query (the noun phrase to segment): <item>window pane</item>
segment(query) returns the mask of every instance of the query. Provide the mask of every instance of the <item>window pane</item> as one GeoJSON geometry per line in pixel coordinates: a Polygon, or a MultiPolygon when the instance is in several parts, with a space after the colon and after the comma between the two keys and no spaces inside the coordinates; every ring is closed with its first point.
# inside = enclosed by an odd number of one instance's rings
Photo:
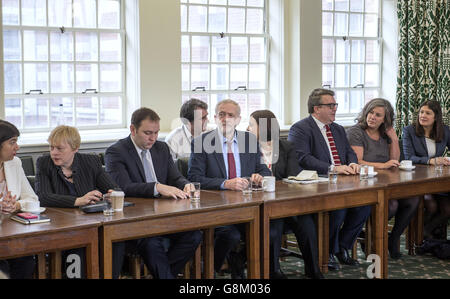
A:
{"type": "Polygon", "coordinates": [[[77,126],[94,126],[98,124],[98,97],[87,97],[85,98],[78,98],[76,101],[76,122],[77,126]]]}
{"type": "Polygon", "coordinates": [[[247,0],[247,6],[258,7],[264,7],[264,0],[247,0]]]}
{"type": "Polygon", "coordinates": [[[249,114],[247,104],[247,94],[232,94],[231,97],[232,100],[236,101],[239,105],[241,109],[241,119],[242,117],[241,123],[244,122],[248,121],[248,116],[249,114]]]}
{"type": "Polygon", "coordinates": [[[188,64],[183,64],[182,67],[182,90],[185,91],[190,89],[189,80],[190,71],[189,73],[190,66],[188,64]]]}
{"type": "Polygon", "coordinates": [[[367,41],[367,47],[366,52],[367,58],[366,58],[368,63],[378,63],[380,58],[380,45],[378,41],[370,40],[371,41],[367,41]]]}
{"type": "Polygon", "coordinates": [[[120,10],[120,0],[99,0],[98,5],[98,11],[99,9],[98,16],[99,28],[120,29],[121,25],[120,26],[121,21],[120,10]]]}
{"type": "Polygon", "coordinates": [[[50,53],[52,61],[73,61],[74,57],[73,52],[74,51],[73,44],[73,32],[65,32],[63,35],[59,32],[50,32],[50,53]]]}
{"type": "Polygon", "coordinates": [[[335,0],[335,10],[338,11],[348,11],[349,9],[349,0],[335,0]]]}
{"type": "Polygon", "coordinates": [[[48,99],[24,98],[24,128],[43,128],[48,126],[49,118],[48,111],[49,113],[48,99]]]}
{"type": "Polygon", "coordinates": [[[250,38],[250,62],[265,62],[266,58],[265,38],[261,37],[256,37],[254,38],[250,38]]]}
{"type": "MultiPolygon", "coordinates": [[[[216,5],[225,5],[227,4],[227,0],[209,0],[209,4],[216,5]]],[[[183,0],[182,1],[183,3],[183,0]]]]}
{"type": "Polygon", "coordinates": [[[74,27],[85,28],[96,28],[96,1],[88,0],[73,0],[74,25],[74,27]]]}
{"type": "Polygon", "coordinates": [[[265,89],[266,87],[265,83],[266,81],[266,66],[263,64],[251,64],[250,66],[249,79],[249,84],[248,88],[251,89],[265,89]]]}
{"type": "Polygon", "coordinates": [[[51,93],[74,93],[74,73],[73,64],[62,64],[56,63],[51,65],[51,93]]]}
{"type": "Polygon", "coordinates": [[[349,65],[336,65],[336,87],[349,87],[349,65]]]}
{"type": "Polygon", "coordinates": [[[93,32],[94,33],[86,32],[76,32],[76,60],[81,61],[98,61],[98,38],[97,33],[93,32]]]}
{"type": "Polygon", "coordinates": [[[210,47],[209,36],[193,36],[192,39],[192,62],[209,62],[210,47]]]}
{"type": "Polygon", "coordinates": [[[264,109],[266,107],[265,98],[265,94],[249,94],[248,97],[248,115],[249,115],[255,111],[264,109]]]}
{"type": "Polygon", "coordinates": [[[365,11],[371,13],[378,13],[379,9],[379,0],[365,0],[365,11]]]}
{"type": "Polygon", "coordinates": [[[40,90],[44,93],[48,93],[48,64],[43,64],[26,63],[24,66],[24,88],[25,92],[29,92],[31,90],[40,90]]]}
{"type": "Polygon", "coordinates": [[[247,80],[248,69],[248,65],[231,65],[230,84],[230,89],[233,90],[239,87],[243,86],[248,87],[247,80]]]}
{"type": "Polygon", "coordinates": [[[198,87],[204,87],[207,91],[210,87],[209,82],[209,65],[192,65],[191,76],[191,88],[192,90],[197,88],[198,87]]]}
{"type": "Polygon", "coordinates": [[[18,30],[4,30],[3,33],[3,50],[4,60],[8,61],[9,60],[20,60],[21,58],[21,38],[20,31],[18,30]]]}
{"type": "Polygon", "coordinates": [[[379,85],[379,66],[377,65],[367,65],[366,68],[366,81],[365,85],[368,87],[378,87],[379,85]]]}
{"type": "Polygon", "coordinates": [[[322,16],[322,34],[326,36],[333,35],[333,13],[323,13],[322,16]]]}
{"type": "Polygon", "coordinates": [[[33,26],[46,26],[46,0],[22,0],[22,25],[33,26]]]}
{"type": "Polygon", "coordinates": [[[229,66],[227,65],[216,65],[214,64],[210,67],[212,67],[211,80],[211,89],[214,90],[227,90],[229,87],[228,81],[229,79],[229,66]]]}
{"type": "Polygon", "coordinates": [[[369,37],[377,37],[378,33],[378,20],[376,15],[366,15],[365,20],[365,25],[364,36],[369,37]]]}
{"type": "Polygon", "coordinates": [[[207,8],[202,6],[190,6],[189,9],[189,25],[188,30],[192,32],[206,32],[207,30],[207,8]]]}
{"type": "Polygon", "coordinates": [[[369,102],[371,100],[375,98],[377,98],[379,97],[379,93],[378,90],[374,89],[373,90],[367,89],[365,91],[365,104],[369,102]]]}
{"type": "Polygon", "coordinates": [[[339,36],[347,36],[348,34],[348,14],[338,13],[335,14],[334,34],[334,35],[339,36]]]}
{"type": "Polygon", "coordinates": [[[13,123],[13,124],[20,129],[22,128],[22,101],[19,99],[10,99],[6,98],[5,101],[5,117],[6,121],[13,123]]]}
{"type": "Polygon", "coordinates": [[[187,6],[185,5],[181,5],[181,31],[183,32],[187,31],[187,6]]]}
{"type": "Polygon", "coordinates": [[[100,87],[100,92],[122,92],[122,68],[120,64],[100,64],[100,80],[101,78],[100,87]]]}
{"type": "Polygon", "coordinates": [[[4,78],[5,82],[4,86],[5,90],[5,94],[18,94],[22,93],[22,71],[21,64],[17,63],[5,63],[4,66],[4,78]]]}
{"type": "Polygon", "coordinates": [[[352,62],[359,62],[363,63],[365,60],[365,45],[364,40],[353,40],[352,43],[352,62]]]}
{"type": "Polygon", "coordinates": [[[340,91],[336,91],[336,102],[339,104],[337,112],[339,114],[346,114],[350,112],[349,93],[348,91],[342,90],[338,90],[340,91]]]}
{"type": "Polygon", "coordinates": [[[43,61],[48,60],[48,33],[44,31],[30,31],[26,30],[23,31],[24,37],[24,60],[33,61],[43,61]]]}
{"type": "Polygon", "coordinates": [[[59,125],[67,125],[72,126],[74,125],[73,104],[73,99],[68,97],[62,98],[54,98],[50,100],[50,106],[51,112],[50,127],[55,127],[59,125]]]}
{"type": "Polygon", "coordinates": [[[123,117],[122,112],[123,111],[122,106],[122,97],[101,97],[100,100],[100,125],[121,125],[123,117]]]}
{"type": "Polygon", "coordinates": [[[364,91],[362,90],[352,90],[351,92],[350,109],[350,113],[360,113],[364,107],[364,97],[363,95],[364,91]]]}
{"type": "Polygon", "coordinates": [[[350,44],[348,40],[345,41],[341,39],[338,39],[336,42],[336,62],[350,62],[350,44]]]}
{"type": "Polygon", "coordinates": [[[245,0],[229,0],[228,3],[229,5],[234,6],[244,6],[245,4],[245,0]]]}
{"type": "Polygon", "coordinates": [[[120,33],[100,33],[100,61],[113,61],[117,62],[122,60],[122,42],[120,33]]]}
{"type": "Polygon", "coordinates": [[[248,62],[248,50],[247,37],[233,37],[231,42],[231,62],[248,62]]]}
{"type": "Polygon", "coordinates": [[[189,3],[198,4],[206,4],[207,2],[207,0],[190,0],[189,3]]]}
{"type": "Polygon", "coordinates": [[[64,26],[67,27],[72,27],[72,0],[48,0],[49,20],[49,26],[58,27],[64,26]]]}
{"type": "Polygon", "coordinates": [[[334,65],[330,64],[323,64],[323,69],[322,73],[323,79],[323,85],[329,87],[327,88],[331,88],[335,86],[334,79],[334,65]]]}
{"type": "Polygon", "coordinates": [[[229,60],[229,39],[228,37],[222,38],[216,37],[212,37],[212,62],[228,62],[229,60]]]}
{"type": "Polygon", "coordinates": [[[350,0],[350,11],[357,12],[363,12],[363,10],[364,0],[350,0]]]}
{"type": "Polygon", "coordinates": [[[350,22],[349,35],[352,36],[363,36],[363,15],[361,14],[350,14],[350,22]]]}
{"type": "Polygon", "coordinates": [[[323,48],[322,46],[323,56],[322,61],[326,63],[326,62],[330,62],[330,63],[334,62],[334,52],[335,54],[334,47],[334,40],[332,39],[323,39],[323,48]]]}
{"type": "Polygon", "coordinates": [[[226,8],[224,7],[210,7],[209,10],[209,32],[226,32],[226,8]]]}
{"type": "Polygon", "coordinates": [[[245,9],[241,8],[229,8],[228,11],[228,32],[231,33],[245,33],[245,9]]]}
{"type": "Polygon", "coordinates": [[[76,92],[79,93],[86,91],[86,89],[94,89],[99,90],[98,79],[98,64],[76,64],[76,92]]]}
{"type": "Polygon", "coordinates": [[[364,65],[360,64],[356,65],[352,65],[351,68],[351,87],[354,87],[360,84],[364,84],[364,65]]]}
{"type": "Polygon", "coordinates": [[[19,25],[19,0],[2,0],[2,17],[3,25],[19,25]]]}
{"type": "Polygon", "coordinates": [[[335,1],[331,0],[322,0],[322,9],[325,10],[332,10],[333,8],[333,2],[335,1]]]}
{"type": "Polygon", "coordinates": [[[251,33],[260,34],[264,32],[264,11],[261,9],[247,9],[247,26],[246,31],[247,33],[251,33]]]}
{"type": "Polygon", "coordinates": [[[181,44],[182,48],[181,59],[182,57],[182,62],[190,62],[190,45],[189,36],[182,36],[182,40],[181,44]]]}

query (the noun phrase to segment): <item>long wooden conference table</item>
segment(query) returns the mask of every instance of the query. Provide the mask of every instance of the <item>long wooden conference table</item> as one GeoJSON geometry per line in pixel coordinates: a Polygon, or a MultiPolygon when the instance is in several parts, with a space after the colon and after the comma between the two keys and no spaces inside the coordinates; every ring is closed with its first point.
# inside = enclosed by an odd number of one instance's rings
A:
{"type": "Polygon", "coordinates": [[[376,177],[361,181],[359,176],[339,176],[337,184],[322,183],[310,184],[292,184],[277,182],[275,193],[256,192],[250,197],[244,197],[241,192],[225,191],[202,191],[200,203],[194,205],[188,200],[126,198],[136,206],[126,208],[113,216],[105,216],[101,213],[93,214],[85,214],[78,209],[59,209],[49,208],[45,213],[53,220],[49,223],[26,226],[5,218],[0,225],[0,255],[1,259],[66,249],[83,247],[87,248],[88,278],[99,278],[99,267],[104,278],[110,278],[112,274],[112,243],[132,239],[192,230],[204,230],[205,245],[203,254],[204,262],[204,278],[214,278],[214,227],[232,224],[245,223],[247,231],[248,278],[269,278],[269,224],[271,219],[280,218],[302,214],[318,213],[319,261],[323,271],[327,272],[328,254],[328,211],[365,205],[372,205],[373,252],[381,258],[381,278],[387,278],[387,221],[389,200],[440,192],[450,192],[450,167],[444,167],[443,172],[436,172],[432,166],[417,166],[414,171],[390,170],[379,170],[376,177]],[[100,267],[97,251],[98,247],[100,252],[100,267]]]}

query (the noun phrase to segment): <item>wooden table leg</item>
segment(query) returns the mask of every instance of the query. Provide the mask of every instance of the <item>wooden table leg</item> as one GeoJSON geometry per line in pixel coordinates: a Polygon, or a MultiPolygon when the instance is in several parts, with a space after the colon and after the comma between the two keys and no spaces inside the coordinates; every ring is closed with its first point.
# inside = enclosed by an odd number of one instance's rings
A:
{"type": "Polygon", "coordinates": [[[199,245],[197,249],[194,256],[193,265],[193,278],[196,279],[201,279],[201,247],[203,246],[199,245]]]}
{"type": "Polygon", "coordinates": [[[91,242],[86,247],[86,256],[87,278],[89,279],[98,279],[99,277],[99,263],[98,236],[98,229],[96,228],[92,228],[90,234],[90,238],[91,242]]]}
{"type": "Polygon", "coordinates": [[[247,275],[249,279],[260,279],[260,235],[260,223],[259,219],[260,213],[259,209],[254,209],[254,221],[252,221],[246,225],[247,229],[246,228],[247,236],[246,240],[247,242],[247,259],[248,271],[247,275]]]}
{"type": "Polygon", "coordinates": [[[322,273],[328,273],[329,250],[329,213],[327,212],[322,212],[324,213],[319,213],[319,217],[320,219],[320,214],[322,214],[322,226],[321,231],[317,232],[321,235],[322,241],[322,245],[321,249],[319,246],[319,251],[321,252],[322,256],[322,262],[321,266],[322,270],[322,273]]]}
{"type": "Polygon", "coordinates": [[[38,279],[46,279],[46,262],[45,253],[40,253],[37,255],[38,261],[38,279]]]}
{"type": "Polygon", "coordinates": [[[100,242],[101,246],[102,258],[103,279],[112,279],[112,240],[106,237],[111,234],[108,234],[109,227],[105,226],[100,231],[101,240],[100,242]]]}
{"type": "Polygon", "coordinates": [[[209,228],[204,230],[204,277],[207,279],[213,279],[214,277],[214,228],[209,228]]]}
{"type": "Polygon", "coordinates": [[[375,248],[376,253],[380,258],[380,264],[381,268],[380,271],[382,280],[388,278],[388,195],[389,195],[387,190],[379,190],[378,193],[378,204],[376,205],[375,226],[376,230],[375,233],[376,237],[375,248]]]}
{"type": "Polygon", "coordinates": [[[261,243],[261,262],[262,260],[261,269],[261,275],[263,279],[269,279],[270,273],[270,240],[269,236],[270,228],[270,220],[268,215],[267,206],[263,204],[260,209],[261,227],[260,237],[261,243]]]}
{"type": "Polygon", "coordinates": [[[57,251],[50,254],[50,264],[51,278],[54,279],[61,279],[62,277],[61,269],[62,265],[62,262],[61,251],[57,251]]]}

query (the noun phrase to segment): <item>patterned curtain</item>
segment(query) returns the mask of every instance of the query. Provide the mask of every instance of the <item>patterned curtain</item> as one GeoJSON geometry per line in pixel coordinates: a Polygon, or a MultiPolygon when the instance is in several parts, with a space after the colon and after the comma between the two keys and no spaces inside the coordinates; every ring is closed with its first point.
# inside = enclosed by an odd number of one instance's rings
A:
{"type": "Polygon", "coordinates": [[[397,118],[396,125],[397,133],[401,135],[402,128],[412,123],[417,115],[420,104],[427,100],[438,100],[442,106],[444,122],[449,126],[450,94],[450,0],[398,0],[398,17],[400,26],[399,67],[397,94],[397,118]]]}

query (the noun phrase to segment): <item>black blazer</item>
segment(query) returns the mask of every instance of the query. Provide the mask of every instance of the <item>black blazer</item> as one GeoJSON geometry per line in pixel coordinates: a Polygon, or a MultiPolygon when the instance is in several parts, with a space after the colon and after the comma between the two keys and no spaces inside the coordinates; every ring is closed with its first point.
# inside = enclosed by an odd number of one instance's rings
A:
{"type": "Polygon", "coordinates": [[[74,159],[72,166],[73,178],[74,185],[77,196],[70,195],[70,191],[62,172],[61,167],[55,165],[49,155],[41,156],[37,161],[36,184],[35,182],[36,191],[42,206],[49,207],[73,208],[77,197],[81,197],[94,190],[98,190],[102,193],[107,193],[108,190],[118,187],[111,178],[104,171],[99,157],[95,155],[84,154],[76,153],[74,159]]]}
{"type": "MultiPolygon", "coordinates": [[[[203,134],[192,141],[191,146],[191,154],[189,162],[188,178],[193,182],[201,182],[202,189],[219,190],[222,184],[228,177],[222,151],[222,138],[216,130],[203,134]]],[[[263,176],[267,176],[271,175],[270,171],[267,167],[261,160],[261,154],[256,136],[248,132],[241,131],[237,131],[237,137],[240,156],[241,177],[250,177],[252,174],[257,173],[263,176]]]]}
{"type": "Polygon", "coordinates": [[[278,155],[273,155],[275,160],[277,157],[277,162],[272,165],[272,170],[273,176],[275,176],[277,180],[281,180],[290,176],[296,176],[300,173],[300,168],[298,162],[296,151],[291,142],[284,140],[279,140],[279,144],[278,155]]]}
{"type": "MultiPolygon", "coordinates": [[[[155,197],[154,191],[155,183],[147,183],[144,170],[141,159],[138,154],[130,136],[116,142],[107,149],[105,153],[105,163],[107,172],[125,193],[127,197],[155,197]]],[[[168,145],[163,142],[157,141],[150,150],[153,164],[157,179],[159,183],[176,187],[184,190],[184,186],[190,182],[181,175],[173,160],[168,145]]]]}

